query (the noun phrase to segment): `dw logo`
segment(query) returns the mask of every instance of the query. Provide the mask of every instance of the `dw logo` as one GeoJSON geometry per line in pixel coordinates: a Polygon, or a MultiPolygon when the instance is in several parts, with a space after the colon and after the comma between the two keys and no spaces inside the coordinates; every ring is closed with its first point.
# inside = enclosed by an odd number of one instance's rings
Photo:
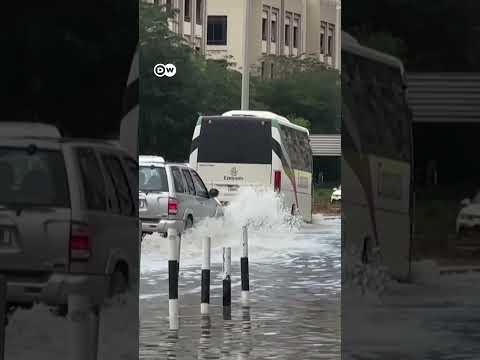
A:
{"type": "Polygon", "coordinates": [[[161,64],[156,64],[154,68],[154,75],[158,77],[162,77],[164,76],[171,77],[175,76],[176,72],[176,66],[172,64],[165,64],[167,65],[161,64]]]}
{"type": "Polygon", "coordinates": [[[238,173],[238,169],[235,167],[233,167],[230,172],[231,176],[233,177],[237,177],[238,173]]]}

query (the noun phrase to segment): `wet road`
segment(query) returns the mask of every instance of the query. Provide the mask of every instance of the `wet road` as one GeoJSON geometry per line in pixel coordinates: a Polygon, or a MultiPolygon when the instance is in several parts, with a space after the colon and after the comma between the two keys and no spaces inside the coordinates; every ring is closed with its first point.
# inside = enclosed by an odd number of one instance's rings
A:
{"type": "Polygon", "coordinates": [[[341,287],[340,218],[321,218],[312,225],[304,225],[296,230],[286,231],[260,230],[250,233],[250,277],[251,299],[249,308],[242,308],[239,303],[240,293],[240,235],[236,229],[231,232],[223,228],[223,240],[219,240],[220,233],[212,241],[211,307],[209,319],[200,316],[201,238],[206,232],[200,231],[183,240],[179,290],[180,316],[180,328],[177,333],[168,331],[168,288],[166,239],[153,236],[146,238],[142,247],[142,269],[140,295],[140,359],[340,359],[340,293],[341,287]],[[232,297],[231,320],[225,320],[221,300],[221,246],[232,246],[232,297]]]}

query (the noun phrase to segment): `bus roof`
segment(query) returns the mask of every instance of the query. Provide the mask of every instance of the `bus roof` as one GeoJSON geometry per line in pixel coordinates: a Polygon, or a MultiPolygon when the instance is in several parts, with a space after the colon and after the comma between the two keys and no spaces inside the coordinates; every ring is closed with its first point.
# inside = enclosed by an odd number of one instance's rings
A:
{"type": "Polygon", "coordinates": [[[393,67],[399,68],[403,78],[404,76],[404,69],[403,64],[401,60],[395,57],[381,52],[367,47],[360,44],[354,37],[347,33],[342,31],[342,42],[341,46],[343,51],[346,51],[375,61],[380,62],[393,67]]]}
{"type": "Polygon", "coordinates": [[[279,124],[290,127],[303,132],[309,133],[308,129],[292,123],[285,117],[279,115],[272,112],[266,111],[262,111],[240,110],[234,110],[223,113],[221,116],[242,117],[252,117],[273,120],[277,121],[279,124]]]}

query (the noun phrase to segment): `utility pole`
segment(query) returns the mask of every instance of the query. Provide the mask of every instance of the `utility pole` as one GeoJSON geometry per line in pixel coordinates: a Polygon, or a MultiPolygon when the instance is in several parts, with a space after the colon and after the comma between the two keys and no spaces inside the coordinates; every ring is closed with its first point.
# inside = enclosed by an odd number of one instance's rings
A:
{"type": "Polygon", "coordinates": [[[250,4],[251,0],[244,0],[245,4],[244,15],[244,29],[243,52],[244,56],[242,78],[242,85],[241,106],[241,110],[249,110],[249,77],[250,73],[249,54],[249,41],[248,30],[250,27],[250,22],[251,8],[250,4]]]}

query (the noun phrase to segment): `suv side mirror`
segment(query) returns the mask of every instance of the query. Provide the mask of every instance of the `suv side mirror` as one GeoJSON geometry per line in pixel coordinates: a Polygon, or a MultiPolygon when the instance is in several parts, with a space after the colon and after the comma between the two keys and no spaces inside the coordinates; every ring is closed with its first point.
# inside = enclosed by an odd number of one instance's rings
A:
{"type": "Polygon", "coordinates": [[[464,198],[466,199],[462,200],[460,204],[464,207],[470,205],[471,201],[469,198],[464,198]]]}
{"type": "Polygon", "coordinates": [[[209,197],[212,198],[214,198],[218,196],[219,195],[219,191],[217,189],[213,188],[211,189],[210,189],[209,193],[209,197]]]}

